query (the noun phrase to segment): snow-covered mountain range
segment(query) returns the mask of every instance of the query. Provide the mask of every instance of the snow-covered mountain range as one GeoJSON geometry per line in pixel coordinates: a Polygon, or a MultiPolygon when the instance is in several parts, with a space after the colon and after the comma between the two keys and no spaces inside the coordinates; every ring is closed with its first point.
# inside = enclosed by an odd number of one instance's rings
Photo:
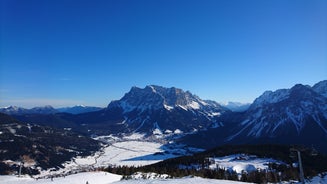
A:
{"type": "Polygon", "coordinates": [[[96,111],[103,109],[99,107],[85,106],[81,105],[77,105],[72,107],[67,107],[59,108],[55,109],[55,108],[49,105],[46,106],[39,107],[35,107],[30,109],[14,106],[11,106],[3,108],[0,108],[0,112],[10,115],[15,115],[34,114],[53,114],[62,112],[65,113],[77,114],[96,111]]]}
{"type": "Polygon", "coordinates": [[[266,136],[271,137],[284,136],[292,134],[299,135],[305,131],[307,131],[306,126],[311,128],[315,127],[316,133],[320,132],[327,135],[327,98],[321,94],[316,92],[313,88],[299,84],[298,84],[290,89],[281,89],[274,92],[268,91],[256,99],[247,112],[247,117],[239,124],[243,127],[239,133],[246,132],[246,135],[250,137],[261,137],[266,136]]]}
{"type": "Polygon", "coordinates": [[[217,144],[239,144],[260,143],[295,144],[302,144],[315,147],[321,151],[327,152],[327,148],[326,144],[327,138],[327,100],[326,96],[327,84],[327,80],[318,83],[312,87],[306,85],[298,84],[289,89],[281,89],[274,91],[267,91],[257,98],[245,112],[236,112],[225,114],[221,120],[225,126],[221,129],[216,130],[212,130],[191,136],[187,142],[196,141],[200,136],[202,140],[200,144],[205,144],[205,140],[212,145],[217,144]]]}
{"type": "Polygon", "coordinates": [[[203,100],[189,92],[176,88],[168,88],[152,85],[144,88],[132,87],[130,91],[123,96],[120,100],[113,101],[109,103],[108,107],[100,111],[85,114],[81,114],[76,117],[80,123],[86,124],[90,129],[94,128],[93,124],[97,124],[97,127],[101,127],[102,132],[106,126],[107,133],[124,133],[141,132],[150,135],[157,135],[187,132],[191,132],[216,126],[219,126],[215,119],[221,114],[229,110],[225,108],[213,101],[203,100]]]}
{"type": "Polygon", "coordinates": [[[194,95],[188,91],[184,91],[175,87],[169,88],[153,85],[148,85],[144,89],[136,87],[132,87],[130,91],[124,95],[124,97],[118,101],[114,101],[109,104],[108,109],[114,106],[118,106],[124,110],[124,112],[129,112],[133,110],[155,110],[164,108],[167,110],[172,110],[176,108],[180,108],[186,110],[210,109],[214,109],[221,110],[222,108],[218,103],[211,101],[207,101],[201,100],[198,96],[194,95]]]}
{"type": "Polygon", "coordinates": [[[15,106],[11,106],[3,108],[0,108],[0,112],[3,113],[10,115],[14,115],[31,114],[51,114],[59,112],[54,108],[52,106],[48,105],[49,106],[37,107],[36,107],[29,109],[24,108],[15,106]]]}
{"type": "MultiPolygon", "coordinates": [[[[81,106],[64,109],[66,111],[71,110],[71,113],[62,113],[50,106],[28,109],[14,107],[4,108],[8,114],[12,112],[19,121],[0,113],[1,159],[4,164],[0,171],[17,170],[19,163],[20,155],[24,155],[24,160],[29,160],[33,168],[30,172],[38,172],[37,166],[42,168],[71,166],[73,168],[86,165],[92,162],[91,166],[103,166],[103,164],[134,164],[135,162],[154,163],[167,158],[171,158],[192,152],[191,146],[199,148],[212,148],[220,145],[231,144],[243,145],[254,144],[270,144],[303,145],[314,148],[321,152],[327,153],[327,80],[318,83],[313,86],[298,84],[289,89],[281,89],[274,91],[266,91],[260,96],[243,112],[232,111],[213,101],[204,100],[188,91],[173,87],[169,88],[153,85],[144,88],[132,87],[121,99],[110,102],[106,108],[74,114],[73,109],[85,109],[81,106]],[[128,155],[128,158],[121,158],[117,155],[124,156],[128,155]],[[50,161],[44,162],[47,155],[50,161]],[[142,151],[135,151],[140,147],[142,151]],[[151,149],[144,146],[150,145],[151,149]],[[63,164],[62,162],[72,160],[63,164]]],[[[221,159],[217,161],[222,165],[221,159]]]]}
{"type": "Polygon", "coordinates": [[[188,91],[184,91],[174,87],[168,88],[155,85],[149,85],[144,88],[132,87],[121,99],[110,102],[107,107],[101,110],[73,115],[71,114],[58,114],[44,115],[38,119],[38,115],[29,115],[15,116],[22,121],[43,124],[45,122],[58,127],[69,127],[76,131],[91,134],[102,135],[141,132],[149,136],[166,137],[173,135],[186,135],[180,133],[192,134],[191,138],[185,137],[187,143],[195,143],[200,141],[202,143],[195,146],[211,147],[228,143],[273,143],[313,145],[323,151],[327,152],[327,147],[325,143],[327,140],[327,80],[318,83],[311,87],[306,85],[298,84],[289,89],[281,89],[274,91],[266,91],[253,102],[246,111],[240,112],[233,112],[214,101],[204,100],[188,91]]]}
{"type": "Polygon", "coordinates": [[[180,89],[172,87],[173,88],[168,88],[152,85],[151,86],[147,86],[143,89],[134,87],[119,100],[111,102],[108,106],[107,110],[109,111],[113,109],[120,109],[125,119],[125,123],[134,130],[148,132],[149,129],[155,130],[156,129],[158,133],[170,132],[178,129],[182,131],[187,131],[187,132],[210,127],[216,123],[215,118],[228,110],[217,103],[213,101],[206,101],[201,99],[197,96],[187,91],[186,92],[180,89]]]}

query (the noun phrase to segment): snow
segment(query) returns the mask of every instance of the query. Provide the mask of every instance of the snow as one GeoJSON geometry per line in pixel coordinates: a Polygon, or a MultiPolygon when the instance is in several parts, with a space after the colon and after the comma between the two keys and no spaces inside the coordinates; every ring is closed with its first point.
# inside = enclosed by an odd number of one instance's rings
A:
{"type": "Polygon", "coordinates": [[[153,130],[153,134],[156,135],[162,135],[162,131],[159,129],[157,128],[153,130]]]}
{"type": "MultiPolygon", "coordinates": [[[[127,141],[125,142],[121,142],[115,143],[108,147],[104,149],[104,154],[100,156],[97,160],[97,166],[120,165],[136,166],[153,164],[166,158],[162,156],[154,156],[153,153],[162,152],[161,148],[162,144],[152,142],[132,141],[127,141]]],[[[167,157],[171,157],[173,156],[165,155],[167,157]]]]}
{"type": "Polygon", "coordinates": [[[130,135],[125,135],[123,139],[128,140],[140,140],[144,138],[145,134],[138,133],[134,133],[130,135]]]}
{"type": "Polygon", "coordinates": [[[128,180],[123,180],[118,182],[114,182],[114,184],[156,184],[186,184],[184,183],[191,184],[244,184],[244,182],[231,181],[223,180],[208,179],[197,177],[183,177],[185,178],[171,179],[146,179],[128,180]]]}
{"type": "Polygon", "coordinates": [[[198,103],[194,101],[192,101],[189,105],[188,103],[188,107],[192,108],[193,109],[199,109],[200,107],[199,103],[198,103]]]}
{"type": "Polygon", "coordinates": [[[176,134],[180,134],[184,132],[178,129],[177,128],[174,132],[176,134]]]}
{"type": "Polygon", "coordinates": [[[8,129],[10,133],[15,134],[16,134],[16,130],[15,129],[11,127],[7,127],[7,129],[8,129]]]}
{"type": "Polygon", "coordinates": [[[319,174],[318,176],[314,177],[311,179],[309,180],[311,181],[306,181],[306,183],[315,184],[326,184],[327,182],[327,174],[326,174],[323,176],[319,174]]]}
{"type": "Polygon", "coordinates": [[[157,93],[156,92],[155,86],[154,88],[151,84],[149,87],[151,88],[153,93],[157,93]]]}
{"type": "Polygon", "coordinates": [[[94,137],[94,139],[105,143],[114,142],[120,140],[120,138],[112,135],[105,135],[107,136],[102,136],[94,137]]]}
{"type": "Polygon", "coordinates": [[[178,106],[186,111],[189,109],[200,109],[200,107],[201,107],[199,103],[194,101],[191,101],[191,102],[186,105],[187,106],[181,105],[176,105],[178,106]]]}
{"type": "Polygon", "coordinates": [[[220,116],[222,114],[219,112],[212,112],[212,113],[208,115],[210,116],[220,116]]]}
{"type": "Polygon", "coordinates": [[[164,104],[164,108],[170,111],[170,110],[174,109],[174,107],[164,104]]]}
{"type": "Polygon", "coordinates": [[[186,111],[189,110],[187,108],[181,105],[178,105],[179,107],[186,111]]]}
{"type": "Polygon", "coordinates": [[[294,114],[287,106],[286,111],[288,118],[290,118],[295,126],[297,130],[298,134],[301,131],[305,124],[303,123],[301,122],[303,122],[303,118],[304,116],[302,112],[300,110],[299,114],[295,115],[297,114],[294,114]]]}
{"type": "Polygon", "coordinates": [[[167,129],[166,131],[165,129],[165,134],[171,134],[173,132],[171,130],[167,129]]]}
{"type": "Polygon", "coordinates": [[[218,167],[221,168],[228,170],[233,170],[239,174],[243,173],[242,172],[242,171],[247,172],[251,172],[256,170],[259,169],[261,170],[268,169],[268,164],[271,163],[283,164],[283,162],[269,158],[258,158],[258,157],[254,155],[238,154],[233,154],[235,155],[230,155],[222,157],[217,157],[213,158],[214,162],[214,163],[209,166],[212,170],[218,167]]]}
{"type": "Polygon", "coordinates": [[[201,103],[201,104],[205,106],[210,105],[204,101],[200,99],[197,100],[201,103]]]}
{"type": "Polygon", "coordinates": [[[261,96],[256,99],[255,99],[254,103],[253,103],[251,108],[256,107],[254,108],[259,107],[264,104],[268,104],[275,103],[279,102],[289,97],[290,91],[289,89],[280,89],[273,92],[274,91],[265,91],[261,96]]]}
{"type": "Polygon", "coordinates": [[[39,179],[37,180],[28,176],[19,177],[15,176],[8,175],[6,176],[0,176],[0,184],[84,184],[87,182],[90,184],[105,184],[114,183],[112,182],[120,181],[121,177],[122,176],[114,174],[103,172],[86,172],[84,173],[80,173],[63,177],[53,178],[51,181],[51,178],[45,179],[39,179]]]}
{"type": "MultiPolygon", "coordinates": [[[[121,142],[116,142],[111,145],[104,148],[99,152],[94,155],[86,157],[77,157],[71,162],[65,164],[66,170],[73,170],[77,168],[94,166],[92,167],[106,167],[110,165],[114,165],[119,166],[117,165],[138,166],[147,165],[161,161],[165,159],[171,158],[176,156],[169,154],[161,154],[156,155],[155,153],[160,153],[164,151],[162,148],[162,144],[153,142],[139,141],[125,141],[121,142]]],[[[63,170],[59,170],[58,173],[62,173],[66,171],[63,170]]]]}
{"type": "Polygon", "coordinates": [[[147,183],[156,184],[160,184],[162,183],[167,184],[171,183],[176,184],[183,184],[187,183],[192,184],[200,184],[198,183],[205,184],[245,184],[242,182],[222,180],[206,179],[198,177],[187,177],[174,179],[156,178],[153,177],[155,173],[151,175],[146,175],[150,179],[140,179],[144,176],[142,173],[138,173],[139,178],[134,179],[126,180],[120,180],[122,176],[109,173],[101,172],[84,172],[86,173],[81,173],[59,178],[53,178],[53,182],[50,178],[46,179],[41,179],[37,180],[29,177],[28,176],[24,177],[8,176],[0,176],[0,184],[84,184],[87,182],[90,184],[111,184],[109,183],[118,184],[149,184],[147,183]]]}
{"type": "Polygon", "coordinates": [[[235,171],[237,173],[247,172],[248,173],[252,172],[257,170],[255,166],[251,164],[238,164],[234,166],[233,165],[232,170],[235,171]]]}
{"type": "Polygon", "coordinates": [[[110,145],[104,146],[101,150],[90,156],[84,157],[78,157],[74,158],[70,161],[63,164],[64,168],[54,171],[50,171],[53,169],[45,170],[41,171],[41,174],[37,177],[44,177],[53,174],[57,175],[64,174],[74,171],[80,172],[82,170],[89,170],[95,168],[102,167],[106,167],[111,165],[116,166],[140,166],[152,164],[163,160],[179,156],[180,155],[185,155],[201,151],[203,151],[202,149],[190,148],[183,145],[171,144],[164,146],[164,143],[153,142],[147,141],[142,140],[144,134],[133,134],[122,138],[118,138],[113,136],[102,136],[96,139],[106,142],[110,145]]]}
{"type": "MultiPolygon", "coordinates": [[[[158,175],[154,173],[137,173],[129,180],[120,180],[122,176],[114,174],[102,172],[84,172],[64,177],[53,178],[53,182],[51,178],[43,179],[39,179],[37,180],[28,176],[19,177],[11,175],[0,175],[0,184],[86,184],[87,181],[90,184],[150,184],[186,184],[184,183],[193,184],[247,184],[244,182],[223,180],[209,179],[198,177],[191,177],[191,176],[180,178],[170,179],[166,179],[168,175],[158,175]],[[141,179],[145,177],[149,179],[141,179]]],[[[322,176],[320,175],[306,181],[307,184],[327,184],[327,175],[322,176]]],[[[292,182],[281,182],[287,184],[292,182]]],[[[300,184],[300,182],[295,183],[300,184]]]]}
{"type": "Polygon", "coordinates": [[[326,97],[327,97],[327,80],[322,80],[324,81],[321,81],[316,84],[312,87],[313,90],[322,95],[326,97]]]}

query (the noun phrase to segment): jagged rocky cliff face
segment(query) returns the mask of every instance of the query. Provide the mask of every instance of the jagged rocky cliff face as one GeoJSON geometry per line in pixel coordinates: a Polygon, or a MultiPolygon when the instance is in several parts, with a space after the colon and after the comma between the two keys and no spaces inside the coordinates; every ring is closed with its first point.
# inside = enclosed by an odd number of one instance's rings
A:
{"type": "Polygon", "coordinates": [[[118,112],[122,118],[122,122],[117,122],[125,125],[128,130],[138,132],[150,133],[156,130],[156,132],[172,132],[176,131],[188,132],[207,128],[216,125],[216,118],[222,113],[229,111],[214,101],[206,101],[201,99],[197,96],[187,91],[186,92],[180,89],[172,87],[173,88],[168,88],[152,85],[151,86],[147,86],[143,89],[134,87],[119,100],[110,103],[104,113],[110,113],[114,111],[118,112]]]}

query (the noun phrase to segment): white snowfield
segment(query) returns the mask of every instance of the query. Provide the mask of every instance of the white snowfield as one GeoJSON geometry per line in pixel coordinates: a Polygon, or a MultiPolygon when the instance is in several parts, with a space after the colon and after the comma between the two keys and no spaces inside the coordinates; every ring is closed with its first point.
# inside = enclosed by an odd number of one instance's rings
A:
{"type": "Polygon", "coordinates": [[[78,165],[83,166],[91,165],[95,167],[106,167],[110,165],[121,166],[142,166],[151,164],[170,158],[176,157],[182,155],[189,154],[188,151],[193,152],[198,152],[203,150],[192,148],[187,148],[182,146],[172,145],[172,147],[163,146],[163,144],[155,142],[151,142],[138,140],[128,140],[114,143],[109,146],[104,148],[101,152],[99,152],[92,156],[82,158],[78,156],[73,162],[78,165]]]}
{"type": "MultiPolygon", "coordinates": [[[[49,179],[51,178],[45,179],[41,179],[37,180],[33,178],[27,177],[29,176],[19,177],[10,175],[0,175],[0,184],[88,184],[112,184],[110,183],[117,184],[247,184],[243,182],[222,180],[208,179],[197,177],[187,177],[175,179],[142,179],[120,180],[122,176],[103,172],[85,172],[64,177],[49,179]]],[[[305,181],[308,184],[327,184],[327,176],[321,177],[318,176],[310,180],[305,181]]],[[[288,184],[290,182],[281,182],[284,184],[288,184]]]]}
{"type": "Polygon", "coordinates": [[[100,172],[87,172],[83,173],[75,174],[64,177],[43,179],[39,179],[37,180],[28,176],[19,177],[15,176],[7,175],[6,176],[2,175],[0,177],[0,184],[86,184],[88,181],[88,184],[107,184],[112,183],[118,181],[120,181],[121,177],[120,175],[110,174],[112,173],[100,172]]]}
{"type": "Polygon", "coordinates": [[[118,182],[114,182],[114,184],[245,184],[244,182],[230,181],[226,180],[222,180],[208,179],[197,177],[184,177],[186,178],[172,179],[158,179],[148,180],[144,179],[132,180],[123,180],[118,182]]]}
{"type": "Polygon", "coordinates": [[[268,158],[258,158],[258,157],[254,155],[238,154],[233,154],[235,155],[231,155],[222,157],[218,157],[212,158],[213,162],[209,167],[213,169],[218,168],[216,167],[228,170],[232,170],[239,174],[243,172],[247,172],[248,173],[257,170],[263,170],[268,169],[268,163],[285,164],[282,162],[274,159],[268,158]]]}
{"type": "Polygon", "coordinates": [[[109,144],[108,146],[104,147],[93,155],[86,157],[78,157],[74,158],[70,161],[63,164],[64,168],[58,170],[50,169],[42,172],[36,177],[48,177],[52,175],[66,175],[77,172],[93,170],[95,168],[113,166],[142,166],[152,164],[166,159],[197,152],[204,150],[200,149],[185,147],[183,145],[169,144],[165,147],[163,143],[148,141],[143,139],[144,135],[135,133],[131,135],[119,138],[112,136],[102,136],[95,139],[100,140],[109,144]]]}
{"type": "Polygon", "coordinates": [[[121,180],[121,175],[117,175],[103,172],[90,172],[86,173],[81,173],[59,178],[47,179],[40,179],[38,180],[28,177],[6,176],[0,176],[0,184],[88,184],[111,184],[109,183],[118,184],[162,184],[160,183],[169,184],[169,183],[176,184],[186,184],[184,183],[193,184],[242,184],[243,182],[220,180],[207,179],[196,177],[188,177],[177,179],[143,179],[121,180]]]}
{"type": "Polygon", "coordinates": [[[104,154],[100,156],[97,160],[96,166],[120,165],[134,166],[138,166],[151,164],[165,159],[173,157],[173,155],[155,156],[154,153],[160,152],[164,151],[159,147],[163,146],[161,144],[152,142],[130,141],[126,142],[119,142],[112,145],[104,149],[104,154]]]}

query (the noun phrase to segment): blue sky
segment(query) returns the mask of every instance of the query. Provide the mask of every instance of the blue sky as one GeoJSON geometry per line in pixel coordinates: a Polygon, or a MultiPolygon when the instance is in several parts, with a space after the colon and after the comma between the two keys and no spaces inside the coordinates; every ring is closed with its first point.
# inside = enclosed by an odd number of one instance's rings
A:
{"type": "Polygon", "coordinates": [[[145,85],[153,84],[169,87],[176,87],[188,90],[204,99],[211,99],[220,102],[234,101],[251,102],[266,90],[275,90],[281,88],[289,88],[298,83],[312,85],[327,78],[327,0],[201,0],[91,0],[28,0],[2,0],[0,6],[0,107],[12,105],[30,107],[49,104],[58,107],[79,104],[101,106],[105,106],[112,100],[120,99],[132,86],[145,87],[145,85]]]}

